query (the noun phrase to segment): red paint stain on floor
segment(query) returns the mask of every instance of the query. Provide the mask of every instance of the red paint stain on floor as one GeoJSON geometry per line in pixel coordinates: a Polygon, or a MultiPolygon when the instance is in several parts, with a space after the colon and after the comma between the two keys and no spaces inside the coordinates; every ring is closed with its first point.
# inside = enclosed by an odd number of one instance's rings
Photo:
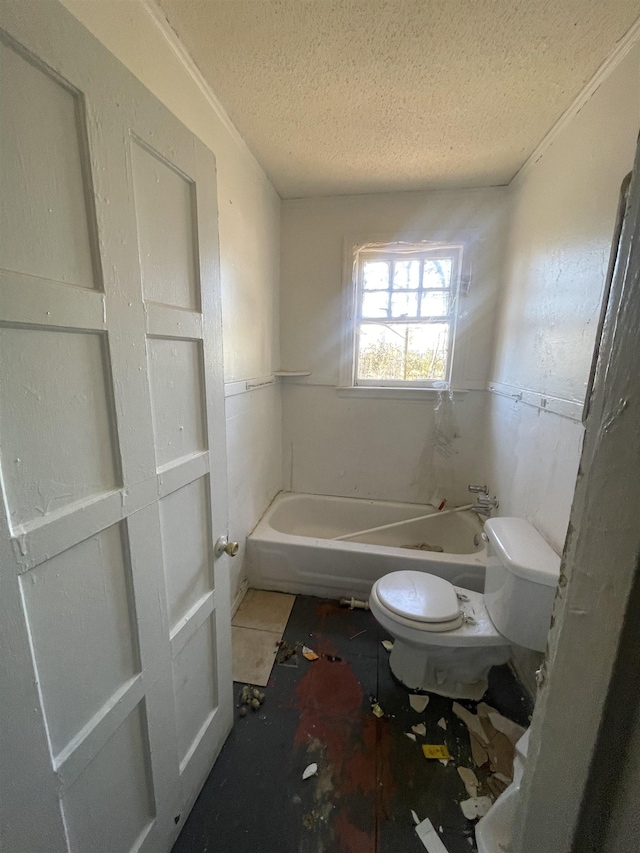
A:
{"type": "Polygon", "coordinates": [[[341,853],[374,853],[376,842],[375,809],[378,777],[377,760],[378,735],[377,722],[364,703],[363,690],[347,661],[334,662],[321,658],[314,662],[297,687],[296,695],[301,713],[294,743],[296,748],[312,748],[315,743],[321,744],[323,760],[327,761],[331,770],[332,790],[328,795],[333,806],[331,824],[337,851],[341,853]]]}
{"type": "MultiPolygon", "coordinates": [[[[313,663],[296,688],[296,695],[301,708],[313,708],[333,715],[350,716],[363,713],[364,693],[349,664],[344,661],[333,662],[322,657],[313,663]]],[[[323,649],[321,654],[328,654],[323,649]]]]}
{"type": "Polygon", "coordinates": [[[332,614],[340,610],[339,606],[332,602],[322,602],[317,605],[315,611],[315,615],[323,619],[332,614]]]}

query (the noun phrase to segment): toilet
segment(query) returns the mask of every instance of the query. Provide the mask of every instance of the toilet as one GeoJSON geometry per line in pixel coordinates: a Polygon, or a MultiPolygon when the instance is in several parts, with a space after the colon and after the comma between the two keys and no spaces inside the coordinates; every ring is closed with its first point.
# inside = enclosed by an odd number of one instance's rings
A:
{"type": "Polygon", "coordinates": [[[486,521],[484,528],[488,543],[484,594],[455,586],[442,578],[426,572],[400,571],[387,574],[374,583],[369,598],[370,611],[395,640],[389,661],[393,675],[409,689],[432,692],[458,699],[480,700],[487,688],[487,676],[492,666],[506,663],[511,658],[511,643],[544,652],[560,567],[560,558],[530,523],[523,518],[497,518],[486,521]]]}

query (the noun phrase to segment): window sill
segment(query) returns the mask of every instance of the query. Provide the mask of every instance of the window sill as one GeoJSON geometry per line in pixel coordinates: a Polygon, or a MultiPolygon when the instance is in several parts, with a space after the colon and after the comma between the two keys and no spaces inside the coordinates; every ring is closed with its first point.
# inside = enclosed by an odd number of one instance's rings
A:
{"type": "MultiPolygon", "coordinates": [[[[437,389],[429,388],[396,387],[386,386],[336,386],[337,396],[346,397],[392,399],[428,401],[426,400],[436,400],[442,391],[437,389]]],[[[461,399],[467,394],[468,390],[453,389],[454,399],[461,399]]]]}

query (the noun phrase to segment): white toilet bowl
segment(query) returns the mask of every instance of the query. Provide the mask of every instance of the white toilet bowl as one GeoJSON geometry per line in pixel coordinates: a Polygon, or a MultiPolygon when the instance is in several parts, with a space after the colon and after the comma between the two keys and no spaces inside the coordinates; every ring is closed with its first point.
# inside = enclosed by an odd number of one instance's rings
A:
{"type": "Polygon", "coordinates": [[[407,571],[390,574],[376,582],[371,591],[369,601],[371,611],[377,620],[395,640],[389,661],[392,672],[398,680],[410,689],[427,691],[454,698],[479,700],[487,689],[487,675],[492,666],[506,663],[511,655],[511,645],[497,630],[489,617],[482,594],[457,587],[442,579],[426,573],[407,571]]]}
{"type": "Polygon", "coordinates": [[[426,572],[410,571],[391,572],[374,583],[369,598],[371,612],[395,640],[390,657],[390,667],[395,677],[410,689],[433,692],[453,698],[479,700],[486,690],[488,673],[492,666],[506,663],[511,655],[511,642],[540,651],[544,650],[560,566],[560,558],[533,527],[523,518],[490,519],[485,525],[489,543],[484,594],[455,587],[446,580],[426,572]]]}

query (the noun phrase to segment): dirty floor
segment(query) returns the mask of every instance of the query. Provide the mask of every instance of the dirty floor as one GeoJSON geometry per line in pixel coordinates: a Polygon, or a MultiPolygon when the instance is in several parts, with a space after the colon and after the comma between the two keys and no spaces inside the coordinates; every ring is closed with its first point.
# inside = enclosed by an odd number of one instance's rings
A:
{"type": "MultiPolygon", "coordinates": [[[[322,656],[310,663],[299,652],[289,660],[274,665],[261,709],[237,721],[174,847],[173,853],[392,853],[425,853],[415,832],[411,809],[422,819],[429,816],[450,853],[475,852],[474,823],[463,816],[458,803],[468,797],[456,766],[474,767],[466,725],[451,712],[452,701],[432,694],[426,710],[420,715],[409,707],[408,692],[393,680],[381,640],[389,638],[370,613],[340,608],[337,602],[298,595],[283,635],[288,645],[306,644],[322,656]],[[446,744],[454,760],[446,767],[437,761],[424,759],[420,743],[446,744]],[[426,724],[426,736],[414,742],[404,734],[421,721],[426,724]],[[385,716],[379,720],[372,712],[368,694],[376,696],[385,716]],[[303,770],[313,761],[319,766],[317,775],[302,781],[303,770]],[[444,717],[447,730],[437,724],[444,717]]],[[[529,700],[507,667],[494,668],[485,701],[506,716],[526,727],[532,709],[529,700]]],[[[474,702],[460,703],[475,711],[474,702]]],[[[242,685],[234,684],[236,700],[242,685]]]]}

